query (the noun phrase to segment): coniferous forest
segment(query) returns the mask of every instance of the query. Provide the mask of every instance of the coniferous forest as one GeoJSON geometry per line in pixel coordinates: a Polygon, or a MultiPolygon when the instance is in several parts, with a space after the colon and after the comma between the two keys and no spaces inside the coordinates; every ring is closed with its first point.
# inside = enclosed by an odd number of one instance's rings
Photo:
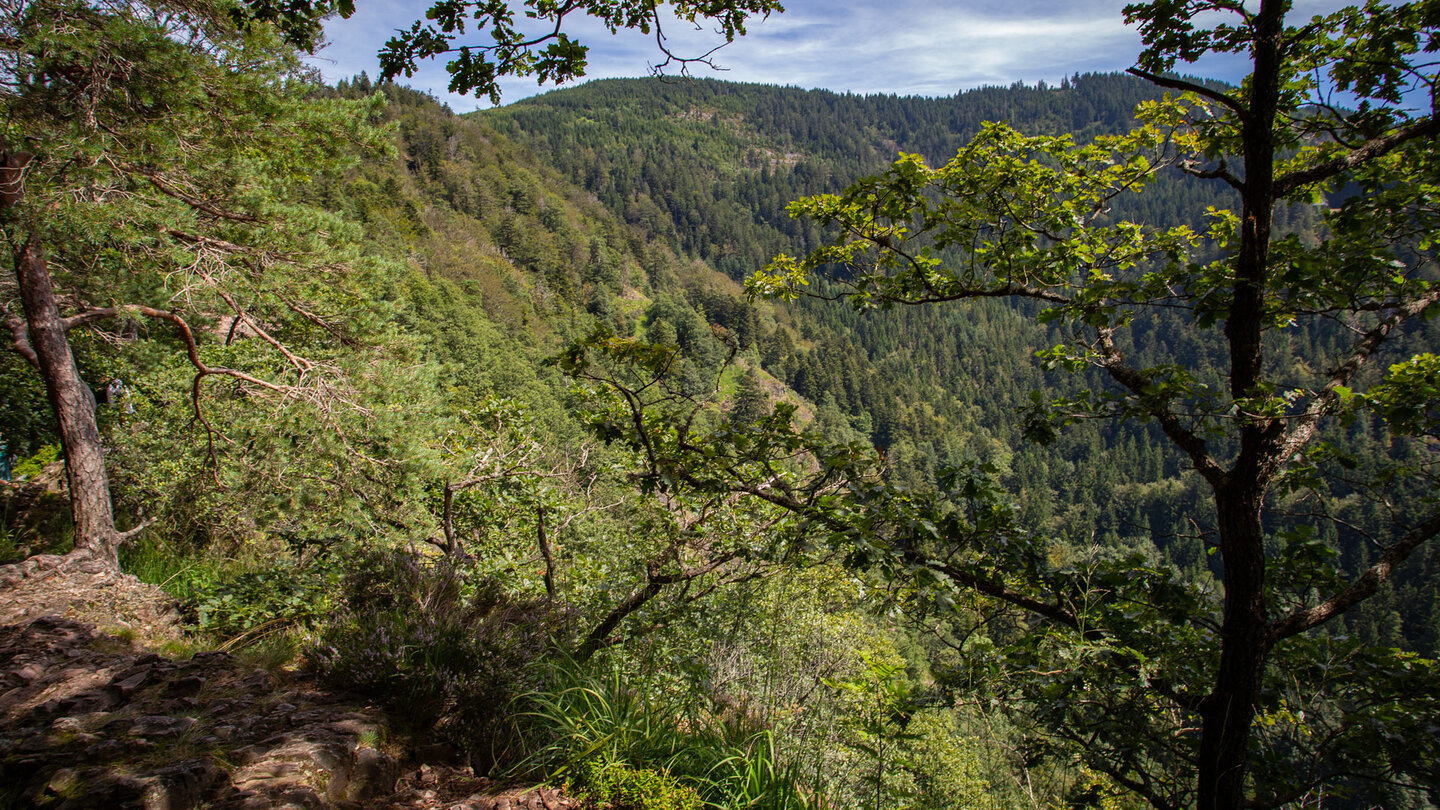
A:
{"type": "Polygon", "coordinates": [[[326,85],[303,58],[354,5],[300,0],[20,0],[0,5],[0,220],[12,269],[0,275],[8,347],[0,364],[0,618],[0,807],[497,806],[398,803],[324,777],[300,785],[313,800],[241,789],[258,745],[215,718],[226,693],[191,684],[184,732],[114,746],[139,670],[95,669],[100,704],[53,687],[17,642],[44,610],[96,625],[98,650],[253,669],[270,681],[350,697],[389,718],[356,744],[394,766],[388,788],[437,767],[493,786],[560,787],[566,808],[679,808],[1431,808],[1440,804],[1440,361],[1436,117],[1440,8],[1430,2],[1361,5],[1311,18],[1282,0],[1133,4],[1124,13],[1143,40],[1133,70],[925,97],[847,94],[688,76],[592,80],[462,116],[403,82],[419,59],[451,60],[452,90],[494,97],[504,74],[566,82],[584,75],[585,49],[563,31],[582,16],[649,32],[665,12],[738,36],[777,2],[441,2],[385,46],[377,71],[326,85]],[[1186,72],[1204,54],[1233,54],[1251,67],[1233,86],[1186,72]],[[162,632],[124,612],[132,590],[170,617],[162,632]],[[516,19],[527,9],[555,32],[529,40],[516,19]],[[180,772],[192,787],[155,799],[180,772]],[[465,47],[463,17],[486,43],[465,47]]]}

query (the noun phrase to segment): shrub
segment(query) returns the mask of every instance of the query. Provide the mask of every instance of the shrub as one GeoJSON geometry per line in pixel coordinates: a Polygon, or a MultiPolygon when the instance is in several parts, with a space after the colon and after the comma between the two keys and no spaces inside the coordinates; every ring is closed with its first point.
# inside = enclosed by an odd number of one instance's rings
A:
{"type": "Polygon", "coordinates": [[[322,555],[301,565],[286,553],[244,562],[189,548],[185,542],[163,537],[148,537],[120,551],[121,567],[145,582],[159,586],[179,601],[185,620],[197,630],[228,640],[226,646],[244,646],[261,639],[276,637],[298,627],[311,626],[330,613],[340,576],[335,555],[322,555]]]}
{"type": "Polygon", "coordinates": [[[608,810],[699,810],[703,804],[699,793],[662,771],[647,768],[635,769],[624,764],[600,759],[592,759],[579,769],[576,781],[581,788],[608,810]]]}
{"type": "Polygon", "coordinates": [[[552,649],[552,636],[560,625],[561,614],[544,601],[514,601],[493,581],[474,581],[452,561],[397,551],[367,554],[344,579],[340,608],[308,650],[308,657],[328,683],[368,695],[410,720],[418,730],[431,731],[471,754],[503,761],[510,746],[512,724],[507,721],[507,708],[516,694],[537,687],[534,661],[552,649]]]}
{"type": "Polygon", "coordinates": [[[230,639],[264,632],[268,628],[280,628],[308,624],[330,612],[331,595],[337,577],[332,571],[314,565],[302,567],[279,567],[243,573],[199,585],[183,604],[198,628],[230,639]]]}

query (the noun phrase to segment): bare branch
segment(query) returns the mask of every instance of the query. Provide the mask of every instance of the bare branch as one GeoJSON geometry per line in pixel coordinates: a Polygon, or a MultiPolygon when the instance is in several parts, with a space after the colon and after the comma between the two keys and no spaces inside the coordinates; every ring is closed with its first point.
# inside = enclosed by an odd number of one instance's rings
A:
{"type": "Polygon", "coordinates": [[[32,367],[39,368],[40,366],[38,357],[29,339],[28,326],[23,318],[7,313],[6,322],[12,333],[12,346],[32,367]]]}
{"type": "Polygon", "coordinates": [[[1197,160],[1187,159],[1179,162],[1178,166],[1185,174],[1201,179],[1219,179],[1238,191],[1243,191],[1245,182],[1228,170],[1228,163],[1222,159],[1214,168],[1201,169],[1197,160]]]}
{"type": "Polygon", "coordinates": [[[129,541],[129,539],[139,534],[156,522],[156,518],[151,517],[132,528],[123,532],[118,533],[118,541],[122,544],[129,541]]]}
{"type": "Polygon", "coordinates": [[[279,393],[290,391],[290,387],[274,383],[235,369],[209,366],[201,359],[193,330],[185,319],[173,312],[140,305],[120,305],[83,312],[65,320],[66,325],[84,323],[115,317],[127,312],[170,322],[176,329],[186,346],[187,356],[191,364],[198,371],[197,378],[212,375],[228,376],[279,393]]]}

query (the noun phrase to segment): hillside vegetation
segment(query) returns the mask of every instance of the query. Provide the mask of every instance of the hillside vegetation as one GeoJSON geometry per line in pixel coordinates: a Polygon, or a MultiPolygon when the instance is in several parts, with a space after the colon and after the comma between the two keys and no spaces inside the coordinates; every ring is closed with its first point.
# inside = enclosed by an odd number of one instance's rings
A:
{"type": "MultiPolygon", "coordinates": [[[[946,240],[939,215],[910,230],[872,231],[908,215],[860,211],[889,198],[921,208],[982,171],[908,187],[962,151],[1024,131],[1036,172],[1110,148],[1164,92],[1132,75],[1077,75],[1056,86],[983,88],[940,99],[852,95],[706,80],[600,80],[465,117],[406,87],[360,77],[321,87],[272,30],[239,28],[217,5],[104,3],[6,19],[21,88],[6,96],[3,223],[17,271],[0,289],[17,351],[0,354],[0,443],[16,463],[3,491],[0,563],[87,548],[179,600],[188,638],[166,652],[222,647],[366,696],[390,710],[415,755],[438,749],[482,774],[566,784],[573,799],[606,808],[1194,807],[1201,735],[1227,573],[1211,479],[1173,439],[1172,403],[1222,460],[1247,453],[1240,405],[1226,411],[1228,298],[1208,290],[1230,253],[1217,212],[1243,203],[1179,162],[1086,161],[1140,178],[1086,215],[1097,230],[1214,236],[1079,275],[1098,285],[1135,285],[1065,305],[935,293],[936,274],[909,290],[871,276],[908,240],[937,265],[976,268],[975,240],[946,240]],[[99,497],[57,459],[89,440],[114,520],[97,535],[67,504],[99,497]],[[1084,330],[1147,375],[1124,400],[1100,351],[1078,352],[1084,330]],[[1156,298],[1200,303],[1126,310],[1179,266],[1195,270],[1156,298]],[[40,286],[50,287],[51,349],[34,314],[40,286]],[[90,407],[98,436],[74,438],[69,413],[90,407]],[[56,344],[73,354],[72,378],[57,378],[56,344]]],[[[1278,383],[1244,395],[1278,423],[1307,392],[1325,392],[1324,441],[1293,456],[1295,474],[1261,497],[1277,615],[1303,610],[1391,559],[1386,531],[1434,523],[1434,374],[1433,239],[1418,226],[1379,248],[1346,244],[1360,267],[1391,260],[1394,296],[1418,296],[1341,386],[1329,370],[1394,302],[1369,300],[1368,281],[1313,302],[1307,275],[1349,217],[1402,218],[1362,208],[1401,184],[1368,176],[1275,205],[1274,239],[1294,261],[1281,299],[1301,301],[1265,338],[1278,383]]],[[[1433,728],[1440,677],[1440,551],[1417,540],[1374,595],[1279,647],[1254,698],[1249,785],[1260,806],[1327,806],[1422,808],[1440,803],[1433,728]]],[[[1021,261],[1078,241],[1041,229],[1021,261]]]]}

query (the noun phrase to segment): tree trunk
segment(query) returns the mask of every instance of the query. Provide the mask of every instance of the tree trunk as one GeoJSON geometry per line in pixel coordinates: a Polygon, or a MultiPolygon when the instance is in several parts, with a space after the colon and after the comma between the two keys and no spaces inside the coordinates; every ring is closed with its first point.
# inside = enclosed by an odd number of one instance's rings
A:
{"type": "MultiPolygon", "coordinates": [[[[31,231],[14,254],[15,269],[28,328],[28,338],[58,424],[65,460],[75,535],[75,552],[92,557],[112,570],[118,570],[119,534],[115,527],[102,445],[96,420],[94,396],[80,376],[68,342],[64,321],[60,314],[48,266],[35,234],[31,231]]],[[[10,215],[22,201],[22,172],[29,160],[29,155],[5,153],[0,170],[0,209],[10,215]]]]}
{"type": "MultiPolygon", "coordinates": [[[[1213,690],[1202,701],[1197,793],[1198,810],[1239,810],[1244,806],[1248,766],[1248,743],[1264,672],[1272,644],[1264,593],[1266,566],[1262,512],[1266,485],[1262,471],[1278,450],[1264,418],[1238,413],[1239,451],[1232,468],[1215,490],[1224,590],[1220,661],[1213,690]]],[[[1244,117],[1241,122],[1245,176],[1241,189],[1242,206],[1233,295],[1224,331],[1230,352],[1230,392],[1237,401],[1253,395],[1263,379],[1263,342],[1269,251],[1275,201],[1275,153],[1274,126],[1280,97],[1284,42],[1284,19],[1290,5],[1289,0],[1263,0],[1253,22],[1252,56],[1254,65],[1244,117]]]]}
{"type": "Polygon", "coordinates": [[[1224,565],[1225,596],[1221,634],[1221,658],[1213,690],[1202,700],[1200,710],[1202,724],[1198,768],[1198,810],[1239,810],[1244,804],[1248,762],[1248,741],[1271,644],[1264,593],[1265,562],[1258,486],[1239,490],[1224,488],[1215,493],[1224,565]]]}

